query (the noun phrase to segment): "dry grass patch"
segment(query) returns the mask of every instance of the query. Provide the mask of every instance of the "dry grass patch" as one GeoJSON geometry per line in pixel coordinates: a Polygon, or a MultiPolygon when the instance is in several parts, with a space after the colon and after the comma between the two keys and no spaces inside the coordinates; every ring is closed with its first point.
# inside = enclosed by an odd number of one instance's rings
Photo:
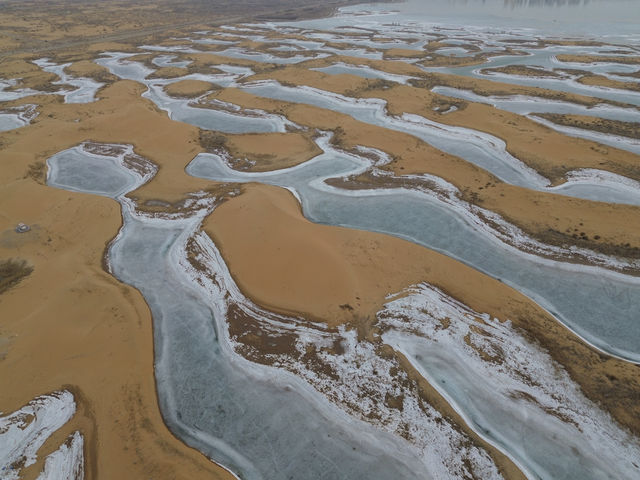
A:
{"type": "Polygon", "coordinates": [[[110,73],[108,69],[89,60],[83,60],[73,63],[65,68],[65,72],[75,77],[82,77],[91,78],[99,82],[106,83],[112,83],[120,79],[118,77],[110,73]]]}
{"type": "Polygon", "coordinates": [[[154,72],[150,74],[147,78],[164,78],[162,79],[171,78],[177,78],[185,76],[189,74],[189,70],[185,68],[175,67],[161,67],[154,72]]]}
{"type": "Polygon", "coordinates": [[[33,267],[28,264],[25,259],[13,259],[0,260],[0,295],[21,282],[22,280],[33,272],[33,267]]]}
{"type": "Polygon", "coordinates": [[[640,123],[634,122],[627,122],[580,115],[571,115],[544,113],[540,113],[535,116],[546,119],[556,124],[566,126],[596,131],[602,133],[628,137],[636,139],[640,139],[640,123]]]}

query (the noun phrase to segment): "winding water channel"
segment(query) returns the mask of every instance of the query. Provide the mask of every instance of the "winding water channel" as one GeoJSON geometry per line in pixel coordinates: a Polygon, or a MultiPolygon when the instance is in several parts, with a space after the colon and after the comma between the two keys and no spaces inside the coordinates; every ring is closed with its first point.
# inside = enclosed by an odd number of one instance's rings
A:
{"type": "MultiPolygon", "coordinates": [[[[80,146],[63,152],[49,159],[48,184],[55,187],[111,197],[121,202],[124,226],[109,249],[109,261],[113,274],[122,281],[140,289],[150,307],[154,320],[155,369],[161,407],[165,420],[173,431],[189,443],[245,479],[275,479],[298,478],[301,471],[313,478],[360,479],[415,478],[415,474],[429,474],[422,463],[408,452],[403,442],[345,414],[311,390],[307,384],[293,375],[249,362],[233,352],[229,344],[222,294],[217,298],[204,295],[179,264],[186,240],[195,234],[204,215],[211,210],[211,204],[188,218],[155,218],[136,213],[134,206],[124,195],[148,180],[124,166],[122,158],[88,152],[80,146]],[[305,435],[290,435],[285,432],[293,428],[305,435]]],[[[225,273],[226,268],[222,262],[215,268],[225,273]]]]}
{"type": "MultiPolygon", "coordinates": [[[[111,197],[122,204],[123,227],[109,249],[109,265],[114,276],[140,290],[150,306],[154,321],[155,367],[160,404],[166,422],[176,435],[246,479],[297,477],[303,471],[313,478],[413,478],[420,476],[455,477],[454,466],[446,462],[440,465],[400,438],[353,418],[331,403],[303,379],[282,370],[253,363],[236,354],[228,334],[229,297],[249,304],[236,287],[215,245],[206,236],[197,233],[202,220],[215,206],[216,199],[194,196],[191,214],[154,216],[139,212],[125,195],[153,177],[156,168],[136,156],[131,147],[84,144],[49,158],[48,184],[59,188],[111,197]],[[186,243],[195,237],[209,253],[206,264],[217,274],[207,290],[185,267],[186,243]],[[131,156],[138,161],[126,163],[131,156]]],[[[566,374],[559,375],[549,356],[511,331],[508,325],[488,324],[488,332],[506,353],[515,347],[520,353],[510,356],[507,370],[481,362],[464,348],[466,308],[435,290],[424,289],[388,304],[378,318],[392,328],[384,336],[384,341],[404,353],[479,433],[507,453],[530,478],[634,478],[638,471],[633,459],[640,456],[640,446],[579,392],[566,374]],[[455,326],[436,339],[428,322],[437,321],[437,314],[456,319],[455,326]],[[548,414],[543,407],[559,402],[576,418],[567,424],[548,414]],[[513,392],[528,391],[542,407],[518,401],[513,392]],[[524,384],[520,372],[527,372],[534,383],[524,384]],[[476,384],[472,372],[484,378],[484,385],[476,384]],[[408,317],[417,327],[404,326],[408,317]],[[557,461],[549,461],[550,452],[555,452],[557,461]]],[[[320,182],[328,175],[366,169],[368,161],[332,150],[325,135],[317,140],[326,153],[304,165],[281,172],[234,175],[218,156],[199,155],[188,168],[189,173],[231,181],[260,180],[275,184],[284,176],[301,197],[306,211],[322,206],[360,214],[370,205],[359,203],[360,211],[344,208],[358,199],[320,182]]],[[[420,201],[422,210],[430,207],[429,197],[411,192],[369,192],[357,198],[388,201],[387,195],[397,198],[400,208],[408,197],[420,201]]],[[[486,456],[472,450],[469,454],[474,467],[485,470],[485,478],[501,478],[486,456]]],[[[456,434],[446,430],[427,438],[427,447],[450,443],[456,434]]],[[[336,334],[310,331],[298,326],[304,337],[322,338],[336,334]]],[[[343,354],[344,362],[359,351],[348,346],[343,354]]],[[[269,315],[257,308],[251,307],[254,316],[269,315]]],[[[376,362],[372,350],[365,359],[376,362]]],[[[274,319],[279,324],[289,321],[283,317],[274,319]]],[[[439,218],[430,212],[437,229],[439,218]]],[[[418,425],[429,420],[412,418],[418,425]]]]}
{"type": "MultiPolygon", "coordinates": [[[[168,112],[172,119],[186,122],[202,128],[230,133],[271,132],[282,132],[292,123],[280,116],[258,111],[244,111],[235,105],[230,112],[229,105],[219,105],[215,108],[204,108],[193,106],[193,100],[174,98],[166,94],[163,89],[168,84],[184,79],[205,80],[224,87],[234,86],[259,96],[298,103],[308,104],[346,114],[362,122],[410,134],[443,151],[462,158],[485,169],[507,183],[544,191],[556,191],[561,194],[585,199],[617,203],[640,204],[640,196],[636,183],[623,177],[617,179],[609,174],[608,181],[602,181],[599,175],[582,175],[579,182],[568,181],[559,187],[548,188],[549,181],[509,153],[503,140],[480,131],[438,123],[417,115],[392,116],[387,114],[385,101],[373,98],[357,99],[310,87],[288,87],[274,81],[266,81],[250,83],[236,83],[248,75],[246,70],[222,65],[223,74],[194,74],[176,79],[146,79],[152,70],[139,63],[125,60],[132,54],[110,52],[96,61],[121,78],[136,80],[147,85],[148,89],[143,95],[168,112]]],[[[603,109],[605,113],[617,119],[635,115],[623,109],[603,109]]],[[[540,107],[535,111],[555,112],[559,109],[566,110],[561,102],[552,102],[548,108],[540,107]]],[[[623,149],[630,144],[629,150],[635,151],[634,142],[621,140],[623,149]]],[[[600,139],[597,134],[583,133],[583,137],[595,140],[600,139]]]]}

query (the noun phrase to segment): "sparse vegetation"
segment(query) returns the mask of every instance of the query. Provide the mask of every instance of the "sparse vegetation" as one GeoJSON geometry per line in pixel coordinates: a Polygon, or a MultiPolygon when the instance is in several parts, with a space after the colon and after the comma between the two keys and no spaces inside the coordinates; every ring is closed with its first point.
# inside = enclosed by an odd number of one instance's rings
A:
{"type": "Polygon", "coordinates": [[[509,75],[528,76],[550,78],[557,78],[561,76],[559,73],[553,71],[530,67],[522,65],[508,65],[503,67],[482,69],[481,73],[485,74],[498,73],[503,73],[509,75]]]}
{"type": "Polygon", "coordinates": [[[41,161],[37,161],[29,164],[28,169],[25,175],[25,178],[31,178],[40,184],[44,184],[45,180],[46,170],[46,163],[41,161]]]}
{"type": "Polygon", "coordinates": [[[225,147],[227,142],[227,137],[221,133],[212,131],[200,130],[199,135],[199,142],[201,146],[206,152],[213,153],[225,147]]]}
{"type": "Polygon", "coordinates": [[[546,113],[539,113],[535,115],[559,125],[580,128],[608,134],[628,137],[636,139],[640,139],[640,123],[634,122],[630,122],[575,115],[569,115],[546,113]]]}
{"type": "Polygon", "coordinates": [[[22,280],[33,272],[33,267],[28,264],[25,259],[12,259],[0,260],[0,295],[18,284],[22,280]]]}

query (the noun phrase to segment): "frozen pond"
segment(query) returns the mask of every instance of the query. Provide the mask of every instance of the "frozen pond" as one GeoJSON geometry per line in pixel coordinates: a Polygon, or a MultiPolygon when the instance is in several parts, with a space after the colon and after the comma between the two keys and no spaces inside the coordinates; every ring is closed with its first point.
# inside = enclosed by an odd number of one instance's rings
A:
{"type": "Polygon", "coordinates": [[[89,103],[95,101],[95,97],[96,93],[104,84],[88,78],[74,77],[66,73],[65,70],[71,63],[62,64],[58,65],[45,59],[38,59],[33,62],[45,71],[56,74],[61,79],[53,84],[75,86],[74,90],[60,92],[64,95],[65,103],[89,103]]]}
{"type": "Polygon", "coordinates": [[[30,104],[26,104],[15,107],[8,108],[4,110],[0,110],[0,132],[11,130],[22,127],[29,124],[38,114],[36,105],[30,104]]]}

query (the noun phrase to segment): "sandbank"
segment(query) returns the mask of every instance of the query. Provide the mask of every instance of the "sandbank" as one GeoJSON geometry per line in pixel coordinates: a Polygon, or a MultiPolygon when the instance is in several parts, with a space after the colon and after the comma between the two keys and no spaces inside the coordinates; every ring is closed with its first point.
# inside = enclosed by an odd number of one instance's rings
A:
{"type": "Polygon", "coordinates": [[[209,82],[197,80],[181,80],[167,85],[164,89],[167,94],[174,97],[178,97],[193,98],[198,97],[217,87],[209,82]]]}
{"type": "Polygon", "coordinates": [[[323,152],[314,142],[309,133],[288,132],[290,133],[276,133],[254,134],[228,135],[225,147],[231,155],[232,166],[236,169],[257,172],[261,172],[291,167],[309,160],[323,152]]]}

